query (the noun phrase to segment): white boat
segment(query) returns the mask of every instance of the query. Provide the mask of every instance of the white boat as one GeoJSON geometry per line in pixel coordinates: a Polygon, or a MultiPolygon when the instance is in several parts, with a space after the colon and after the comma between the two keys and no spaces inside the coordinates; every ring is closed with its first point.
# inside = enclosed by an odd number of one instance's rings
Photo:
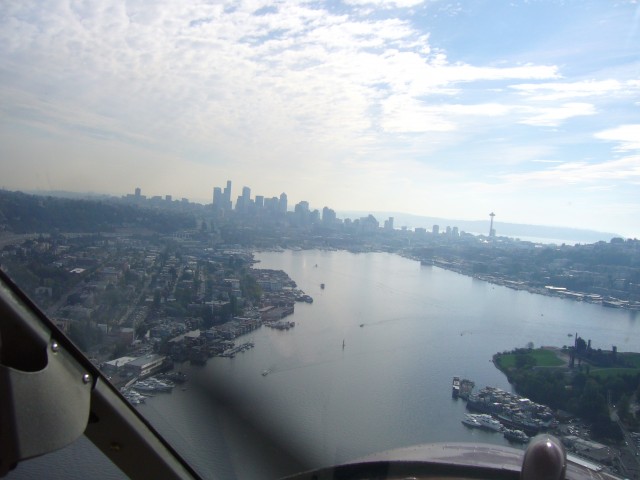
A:
{"type": "Polygon", "coordinates": [[[498,432],[503,430],[502,424],[497,420],[487,414],[465,414],[465,418],[461,421],[466,425],[476,428],[480,428],[484,429],[498,432]]]}
{"type": "Polygon", "coordinates": [[[465,416],[462,420],[463,424],[472,428],[481,428],[480,424],[473,416],[469,414],[465,414],[465,416]]]}
{"type": "Polygon", "coordinates": [[[480,423],[481,427],[489,430],[496,431],[502,431],[503,427],[501,423],[497,420],[487,414],[475,414],[476,420],[480,423]]]}

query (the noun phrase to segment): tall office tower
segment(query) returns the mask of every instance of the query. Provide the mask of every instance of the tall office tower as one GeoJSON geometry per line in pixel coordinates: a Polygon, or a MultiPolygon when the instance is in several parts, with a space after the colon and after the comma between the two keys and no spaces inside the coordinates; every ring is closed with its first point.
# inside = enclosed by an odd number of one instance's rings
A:
{"type": "Polygon", "coordinates": [[[235,206],[235,210],[239,212],[242,211],[244,211],[244,197],[240,195],[237,198],[235,206]]]}
{"type": "Polygon", "coordinates": [[[168,202],[172,202],[172,195],[165,195],[165,201],[168,202]]]}
{"type": "Polygon", "coordinates": [[[309,203],[306,201],[300,201],[299,203],[295,205],[295,212],[309,213],[309,203]]]}
{"type": "Polygon", "coordinates": [[[489,214],[491,218],[490,224],[489,237],[495,237],[496,232],[495,231],[493,227],[493,225],[495,214],[492,212],[489,214]]]}
{"type": "Polygon", "coordinates": [[[283,213],[287,213],[287,197],[286,193],[282,192],[280,196],[279,203],[279,211],[283,213]]]}
{"type": "Polygon", "coordinates": [[[261,209],[264,207],[264,196],[260,195],[256,195],[255,200],[255,204],[256,208],[261,209]]]}
{"type": "Polygon", "coordinates": [[[251,191],[250,187],[246,187],[245,185],[242,190],[242,195],[245,206],[249,204],[251,191]]]}
{"type": "Polygon", "coordinates": [[[232,206],[231,197],[231,190],[232,184],[230,180],[228,180],[226,184],[226,186],[224,190],[224,206],[223,208],[227,210],[231,210],[232,206]]]}
{"type": "Polygon", "coordinates": [[[439,225],[433,225],[432,230],[432,234],[437,235],[439,234],[439,225]]]}
{"type": "Polygon", "coordinates": [[[136,197],[140,197],[141,195],[141,191],[140,187],[136,187],[138,188],[135,188],[135,195],[136,197]]]}
{"type": "Polygon", "coordinates": [[[322,222],[326,225],[332,225],[336,223],[336,219],[337,219],[335,211],[333,209],[326,207],[324,207],[322,211],[322,222]]]}
{"type": "Polygon", "coordinates": [[[389,217],[388,220],[385,220],[384,225],[384,229],[387,230],[393,230],[394,228],[394,217],[389,217]]]}
{"type": "Polygon", "coordinates": [[[277,212],[279,209],[279,199],[276,197],[272,197],[270,198],[265,198],[264,201],[264,208],[270,212],[277,212]]]}
{"type": "Polygon", "coordinates": [[[456,226],[454,226],[452,230],[452,234],[454,237],[458,237],[459,235],[459,228],[456,226]]]}
{"type": "Polygon", "coordinates": [[[220,187],[214,187],[213,192],[213,203],[214,207],[218,208],[222,208],[223,201],[223,197],[222,190],[220,187]]]}

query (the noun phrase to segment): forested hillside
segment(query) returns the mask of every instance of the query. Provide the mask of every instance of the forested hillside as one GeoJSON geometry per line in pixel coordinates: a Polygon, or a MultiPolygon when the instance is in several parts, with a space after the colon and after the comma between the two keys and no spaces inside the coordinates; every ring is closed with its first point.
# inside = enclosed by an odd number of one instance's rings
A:
{"type": "Polygon", "coordinates": [[[0,232],[4,231],[18,234],[27,233],[42,233],[55,231],[66,232],[108,232],[127,227],[145,228],[160,233],[167,233],[195,226],[195,220],[193,216],[180,213],[142,208],[136,206],[105,201],[72,199],[30,195],[19,192],[0,191],[0,232]]]}

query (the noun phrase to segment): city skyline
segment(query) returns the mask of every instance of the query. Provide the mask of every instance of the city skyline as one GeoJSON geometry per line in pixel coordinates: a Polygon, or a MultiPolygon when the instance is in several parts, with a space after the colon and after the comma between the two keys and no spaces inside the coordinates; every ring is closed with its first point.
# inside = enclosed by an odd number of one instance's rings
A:
{"type": "MultiPolygon", "coordinates": [[[[501,236],[516,239],[523,239],[547,243],[592,243],[598,241],[608,241],[612,238],[622,236],[616,232],[607,232],[590,229],[578,229],[508,222],[499,222],[502,229],[499,234],[493,226],[494,212],[489,213],[488,232],[485,232],[484,219],[469,220],[404,214],[399,212],[365,210],[361,211],[337,211],[327,206],[312,205],[304,199],[289,204],[287,195],[284,191],[278,196],[256,195],[251,199],[251,187],[243,186],[235,203],[225,200],[233,195],[233,180],[226,180],[225,195],[222,195],[222,187],[213,186],[213,196],[210,202],[195,203],[215,208],[224,216],[228,213],[244,215],[296,214],[297,216],[288,218],[298,224],[322,223],[326,226],[336,227],[342,224],[349,226],[354,222],[368,224],[386,230],[406,230],[422,233],[428,231],[435,235],[440,233],[457,238],[461,233],[470,233],[474,235],[485,235],[489,237],[501,236]],[[400,215],[399,222],[394,226],[396,219],[394,215],[400,215]]],[[[162,201],[189,202],[186,198],[174,200],[171,195],[157,195],[150,197],[142,194],[141,187],[136,187],[133,194],[129,193],[123,197],[134,201],[145,200],[155,201],[157,207],[162,201]]]]}
{"type": "Polygon", "coordinates": [[[124,195],[139,187],[150,196],[165,195],[210,204],[213,186],[229,178],[266,196],[287,192],[290,198],[339,211],[382,211],[467,220],[487,219],[488,212],[499,212],[501,221],[613,231],[628,237],[640,237],[640,82],[637,77],[640,7],[637,2],[513,2],[507,5],[484,1],[355,0],[290,3],[251,1],[212,5],[143,2],[135,6],[118,0],[108,0],[100,8],[86,9],[67,4],[7,3],[0,5],[0,35],[5,46],[0,53],[0,188],[15,190],[62,190],[124,195]]]}

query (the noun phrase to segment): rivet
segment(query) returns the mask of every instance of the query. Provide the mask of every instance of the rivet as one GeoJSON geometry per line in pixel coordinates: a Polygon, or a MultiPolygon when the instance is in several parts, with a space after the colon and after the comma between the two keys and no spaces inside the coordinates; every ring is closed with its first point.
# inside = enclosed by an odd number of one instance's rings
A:
{"type": "Polygon", "coordinates": [[[58,343],[54,341],[51,345],[51,349],[54,353],[58,352],[59,348],[59,344],[58,343]]]}
{"type": "Polygon", "coordinates": [[[88,374],[84,374],[82,379],[85,384],[89,384],[87,383],[91,382],[91,376],[88,374]]]}

